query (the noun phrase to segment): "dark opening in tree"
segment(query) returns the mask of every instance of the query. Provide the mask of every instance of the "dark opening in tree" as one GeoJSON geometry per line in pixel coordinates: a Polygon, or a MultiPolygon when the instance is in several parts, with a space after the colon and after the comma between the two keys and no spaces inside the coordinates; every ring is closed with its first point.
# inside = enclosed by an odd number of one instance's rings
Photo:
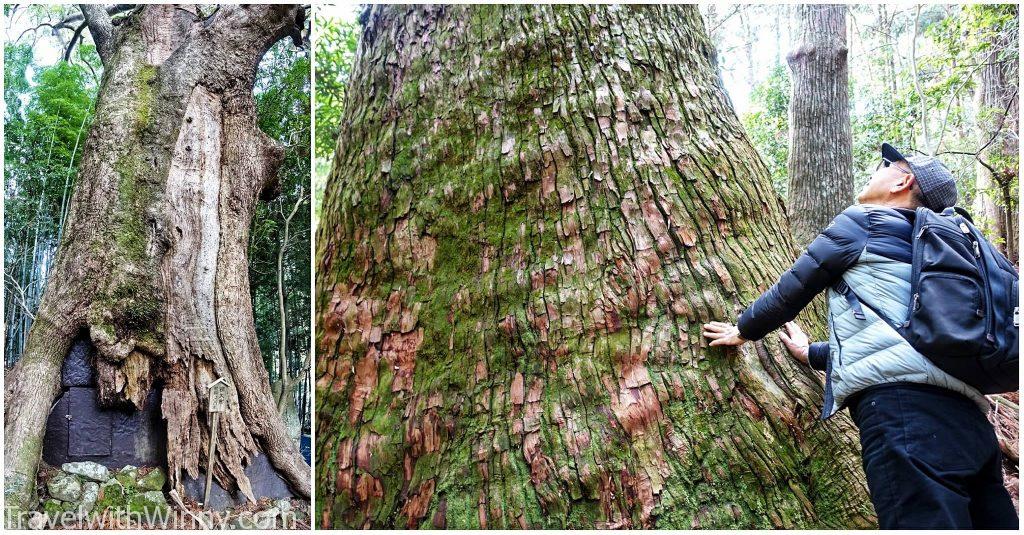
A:
{"type": "Polygon", "coordinates": [[[258,198],[273,196],[283,148],[259,129],[253,95],[256,67],[271,45],[290,36],[300,40],[306,11],[290,5],[222,6],[204,14],[194,6],[150,5],[135,7],[115,20],[103,6],[82,5],[82,14],[103,64],[103,75],[59,247],[21,359],[5,378],[5,493],[9,507],[31,509],[46,417],[61,386],[60,369],[74,339],[85,335],[96,349],[95,368],[101,406],[142,408],[152,388],[162,387],[160,412],[167,425],[167,465],[172,488],[180,489],[185,475],[196,478],[205,467],[209,435],[207,386],[222,377],[231,383],[229,409],[220,418],[214,476],[221,485],[255,499],[242,468],[261,452],[300,497],[310,497],[309,470],[278,413],[256,337],[249,287],[248,256],[250,227],[258,198]]]}

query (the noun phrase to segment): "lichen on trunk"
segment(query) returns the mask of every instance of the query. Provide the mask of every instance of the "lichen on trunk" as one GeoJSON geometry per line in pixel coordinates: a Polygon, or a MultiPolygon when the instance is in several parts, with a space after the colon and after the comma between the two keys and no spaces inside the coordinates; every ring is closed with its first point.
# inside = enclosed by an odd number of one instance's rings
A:
{"type": "MultiPolygon", "coordinates": [[[[855,430],[845,414],[820,422],[821,380],[788,358],[775,339],[744,346],[739,352],[708,349],[699,329],[709,319],[728,320],[786,270],[796,252],[780,200],[725,97],[702,21],[694,6],[476,6],[371,6],[366,17],[318,232],[317,301],[317,505],[321,527],[577,527],[846,527],[871,525],[874,520],[858,460],[855,430]]],[[[824,330],[820,316],[810,326],[819,336],[824,330]]]]}
{"type": "Polygon", "coordinates": [[[257,197],[272,188],[283,150],[258,129],[252,91],[256,67],[266,50],[301,24],[298,5],[223,6],[210,16],[202,16],[194,6],[148,5],[139,7],[115,26],[100,6],[82,6],[104,65],[94,121],[84,151],[69,211],[67,229],[45,292],[23,358],[7,377],[5,428],[5,490],[9,504],[24,509],[33,507],[31,487],[23,481],[34,481],[48,408],[60,390],[59,371],[71,340],[85,330],[97,350],[96,365],[100,405],[141,407],[154,385],[162,386],[161,411],[168,424],[168,466],[171,486],[179,489],[185,473],[195,478],[205,466],[209,427],[207,420],[207,385],[222,377],[232,385],[229,409],[220,419],[214,474],[220,484],[255,499],[243,469],[254,454],[263,451],[299,497],[310,497],[309,470],[278,417],[255,337],[248,282],[248,234],[257,197]]]}

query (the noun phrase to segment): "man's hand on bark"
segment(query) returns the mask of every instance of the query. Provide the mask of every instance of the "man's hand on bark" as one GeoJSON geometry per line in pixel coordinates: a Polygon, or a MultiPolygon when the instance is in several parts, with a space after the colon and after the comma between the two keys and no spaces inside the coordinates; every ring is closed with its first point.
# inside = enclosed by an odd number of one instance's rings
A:
{"type": "Polygon", "coordinates": [[[808,337],[795,322],[790,321],[785,324],[784,331],[780,331],[779,337],[794,358],[803,364],[808,365],[809,346],[810,344],[808,337]]]}
{"type": "Polygon", "coordinates": [[[703,336],[711,340],[709,346],[738,346],[748,341],[741,337],[738,328],[733,324],[721,322],[711,322],[703,325],[703,336]]]}

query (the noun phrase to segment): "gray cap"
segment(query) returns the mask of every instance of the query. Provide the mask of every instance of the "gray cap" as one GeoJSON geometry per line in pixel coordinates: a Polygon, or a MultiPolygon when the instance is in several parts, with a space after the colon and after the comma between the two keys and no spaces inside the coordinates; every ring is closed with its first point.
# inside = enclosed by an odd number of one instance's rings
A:
{"type": "Polygon", "coordinates": [[[957,188],[953,175],[944,164],[932,156],[918,155],[906,157],[888,143],[883,143],[881,149],[882,157],[890,162],[903,160],[908,163],[923,196],[926,207],[936,212],[941,212],[944,208],[955,206],[958,196],[957,188]]]}

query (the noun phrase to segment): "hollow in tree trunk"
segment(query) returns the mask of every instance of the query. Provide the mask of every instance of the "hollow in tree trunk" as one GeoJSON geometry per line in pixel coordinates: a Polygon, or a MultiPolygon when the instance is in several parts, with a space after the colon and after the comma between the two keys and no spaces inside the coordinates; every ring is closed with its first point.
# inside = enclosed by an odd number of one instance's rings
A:
{"type": "Polygon", "coordinates": [[[168,428],[167,462],[172,488],[179,488],[185,473],[195,478],[206,465],[207,424],[207,385],[223,376],[233,386],[229,411],[220,418],[214,474],[220,485],[254,498],[243,468],[256,453],[263,452],[300,497],[310,496],[309,470],[278,415],[256,339],[249,291],[247,247],[251,219],[259,194],[272,191],[283,150],[258,129],[252,92],[257,65],[267,49],[303,23],[299,6],[223,6],[206,19],[189,6],[145,5],[115,24],[100,5],[81,6],[104,66],[94,120],[85,146],[61,244],[21,360],[5,378],[5,491],[8,506],[31,509],[47,414],[60,389],[60,368],[73,338],[86,331],[97,351],[98,398],[102,406],[141,406],[156,381],[163,385],[161,412],[168,428]]]}
{"type": "Polygon", "coordinates": [[[787,56],[792,78],[789,117],[790,133],[788,206],[794,239],[800,245],[807,245],[843,210],[853,204],[852,151],[851,126],[849,112],[846,18],[847,5],[797,5],[797,29],[794,48],[787,56]]]}
{"type": "MultiPolygon", "coordinates": [[[[779,197],[724,94],[702,21],[695,6],[374,6],[368,8],[317,239],[317,507],[322,527],[744,527],[869,526],[875,521],[860,467],[855,429],[845,414],[820,422],[821,382],[814,372],[794,363],[775,337],[731,351],[709,349],[700,332],[703,321],[731,319],[788,267],[796,252],[779,197]]],[[[821,316],[811,329],[823,336],[821,316]]]]}

